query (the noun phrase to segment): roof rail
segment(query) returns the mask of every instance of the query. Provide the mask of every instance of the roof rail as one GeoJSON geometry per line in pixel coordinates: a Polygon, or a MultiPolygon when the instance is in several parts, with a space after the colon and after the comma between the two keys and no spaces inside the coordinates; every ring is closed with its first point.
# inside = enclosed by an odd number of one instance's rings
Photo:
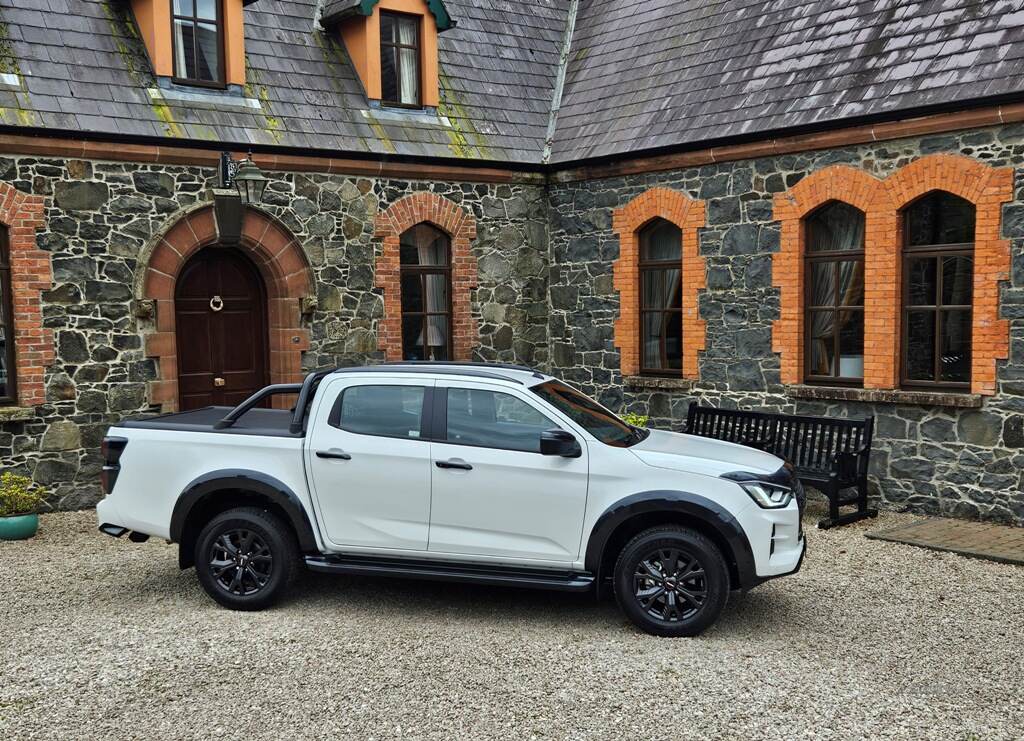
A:
{"type": "Polygon", "coordinates": [[[485,368],[467,367],[460,368],[459,364],[423,363],[404,364],[400,363],[383,363],[370,366],[344,367],[337,368],[333,373],[380,373],[384,372],[401,373],[446,373],[470,377],[494,379],[524,385],[517,379],[494,372],[488,372],[485,368]],[[442,365],[451,370],[435,366],[442,365]]]}
{"type": "Polygon", "coordinates": [[[522,371],[531,373],[534,377],[541,378],[545,376],[536,369],[529,366],[519,364],[499,362],[465,361],[434,361],[412,360],[403,360],[401,361],[387,361],[383,365],[395,366],[399,365],[422,366],[446,366],[478,368],[489,368],[522,371]]]}

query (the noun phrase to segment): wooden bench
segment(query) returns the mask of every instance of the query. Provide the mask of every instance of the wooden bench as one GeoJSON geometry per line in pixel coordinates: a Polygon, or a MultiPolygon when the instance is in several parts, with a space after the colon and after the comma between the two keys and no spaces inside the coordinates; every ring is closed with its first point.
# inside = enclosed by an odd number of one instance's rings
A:
{"type": "Polygon", "coordinates": [[[695,402],[690,404],[684,430],[688,434],[734,442],[769,452],[791,463],[800,481],[821,491],[829,500],[829,517],[818,522],[818,527],[824,529],[876,516],[878,511],[867,506],[867,478],[873,428],[873,417],[862,419],[825,418],[716,408],[701,406],[695,402]],[[856,510],[840,514],[840,507],[856,506],[856,510]],[[854,494],[842,495],[850,489],[855,489],[854,494]]]}

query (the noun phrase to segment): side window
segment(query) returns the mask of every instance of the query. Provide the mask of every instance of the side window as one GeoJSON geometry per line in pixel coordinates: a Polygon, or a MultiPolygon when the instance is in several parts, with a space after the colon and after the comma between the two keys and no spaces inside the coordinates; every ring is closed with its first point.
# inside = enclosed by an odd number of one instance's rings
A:
{"type": "Polygon", "coordinates": [[[346,388],[336,402],[329,419],[329,424],[346,431],[359,434],[403,438],[421,438],[425,387],[397,385],[361,385],[346,388]]]}
{"type": "Polygon", "coordinates": [[[540,453],[540,433],[558,426],[527,403],[509,394],[491,391],[449,388],[447,395],[447,416],[446,437],[448,442],[453,443],[540,453]]]}

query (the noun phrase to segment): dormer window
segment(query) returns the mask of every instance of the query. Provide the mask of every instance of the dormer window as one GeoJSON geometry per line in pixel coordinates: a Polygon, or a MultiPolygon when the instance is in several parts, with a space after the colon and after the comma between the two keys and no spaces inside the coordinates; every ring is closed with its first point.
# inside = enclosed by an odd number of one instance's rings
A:
{"type": "Polygon", "coordinates": [[[421,107],[420,87],[421,83],[420,60],[420,16],[389,12],[381,12],[380,16],[382,104],[406,107],[421,107]]]}
{"type": "Polygon", "coordinates": [[[173,0],[172,21],[172,43],[175,81],[187,84],[218,86],[224,85],[223,66],[223,19],[221,0],[173,0]]]}

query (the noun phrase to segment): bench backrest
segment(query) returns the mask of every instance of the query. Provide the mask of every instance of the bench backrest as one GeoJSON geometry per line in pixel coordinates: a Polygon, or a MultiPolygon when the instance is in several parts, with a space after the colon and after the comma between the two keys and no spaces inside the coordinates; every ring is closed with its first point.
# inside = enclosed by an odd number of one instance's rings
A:
{"type": "Polygon", "coordinates": [[[685,431],[691,434],[739,443],[770,452],[790,462],[799,469],[827,472],[832,468],[834,457],[840,453],[855,453],[870,445],[873,428],[873,418],[859,419],[829,418],[724,409],[701,406],[694,402],[689,407],[685,431]]]}

